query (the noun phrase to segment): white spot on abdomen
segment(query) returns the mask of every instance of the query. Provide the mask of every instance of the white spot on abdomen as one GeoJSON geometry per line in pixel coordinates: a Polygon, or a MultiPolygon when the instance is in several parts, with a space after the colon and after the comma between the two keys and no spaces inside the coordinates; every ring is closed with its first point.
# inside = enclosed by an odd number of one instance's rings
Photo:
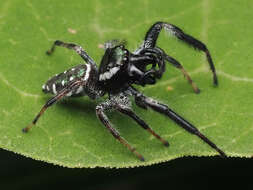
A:
{"type": "Polygon", "coordinates": [[[52,85],[53,93],[56,94],[57,94],[56,87],[56,85],[54,84],[52,85]]]}

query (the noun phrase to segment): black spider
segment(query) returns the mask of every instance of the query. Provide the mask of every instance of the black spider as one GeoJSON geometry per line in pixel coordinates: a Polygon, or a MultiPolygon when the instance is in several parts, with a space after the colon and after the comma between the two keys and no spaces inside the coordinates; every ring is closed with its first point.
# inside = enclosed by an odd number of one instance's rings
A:
{"type": "Polygon", "coordinates": [[[78,53],[84,60],[87,64],[81,64],[74,67],[49,79],[42,87],[45,93],[52,93],[56,95],[48,100],[31,124],[24,128],[22,132],[27,132],[37,122],[39,118],[49,106],[51,106],[64,97],[68,97],[88,95],[92,99],[96,99],[108,94],[109,96],[108,100],[96,106],[96,115],[104,125],[118,141],[124,145],[142,161],[144,161],[144,157],[124,139],[120,136],[119,132],[112,127],[105,113],[106,110],[114,109],[128,116],[137,122],[141,127],[145,129],[162,142],[165,146],[169,145],[167,141],[162,138],[156,133],[139,117],[132,111],[129,96],[133,96],[137,105],[144,109],[150,108],[167,116],[187,131],[196,135],[218,152],[221,156],[226,157],[225,153],[206,137],[194,126],[176,113],[167,106],[155,100],[144,95],[132,86],[133,84],[145,86],[147,84],[151,85],[156,83],[156,79],[161,78],[165,70],[165,63],[166,61],[182,71],[193,88],[196,93],[200,92],[180,63],[168,55],[160,48],[155,45],[159,34],[162,28],[168,31],[179,39],[198,50],[205,52],[208,62],[213,73],[213,79],[214,85],[218,85],[215,69],[209,51],[203,43],[191,36],[186,34],[179,28],[171,24],[160,22],[156,22],[147,32],[143,43],[136,51],[132,53],[125,48],[123,43],[116,40],[109,41],[104,44],[105,53],[100,64],[99,69],[91,57],[85,52],[81,46],[71,43],[67,43],[60,41],[55,41],[51,49],[47,53],[48,55],[52,54],[56,46],[60,46],[72,49],[78,53]]]}

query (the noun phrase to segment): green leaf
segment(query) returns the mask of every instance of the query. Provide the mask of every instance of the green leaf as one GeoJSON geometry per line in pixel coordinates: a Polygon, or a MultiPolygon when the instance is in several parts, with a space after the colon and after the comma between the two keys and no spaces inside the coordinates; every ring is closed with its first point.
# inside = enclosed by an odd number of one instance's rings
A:
{"type": "Polygon", "coordinates": [[[199,128],[208,137],[230,156],[248,157],[252,156],[253,144],[253,116],[253,105],[252,96],[253,92],[252,35],[253,26],[252,17],[253,0],[234,0],[228,1],[210,0],[150,1],[138,0],[118,1],[114,0],[106,1],[69,1],[65,0],[51,1],[12,1],[2,0],[0,7],[0,124],[0,147],[32,158],[67,167],[133,167],[152,164],[169,160],[188,155],[197,156],[209,156],[218,154],[198,138],[186,132],[169,119],[150,110],[146,111],[134,106],[134,110],[159,134],[170,142],[170,147],[166,148],[156,139],[142,129],[133,121],[126,117],[114,112],[108,114],[111,121],[125,139],[139,151],[147,161],[141,162],[129,151],[114,139],[96,117],[95,112],[95,106],[101,101],[95,102],[86,97],[80,98],[66,99],[46,111],[37,124],[28,134],[22,134],[21,129],[29,124],[49,97],[41,92],[41,86],[50,77],[80,63],[82,59],[73,52],[59,47],[53,56],[46,56],[45,52],[56,39],[77,43],[86,49],[90,56],[99,63],[104,51],[98,48],[99,44],[111,39],[127,39],[129,48],[132,52],[141,42],[148,28],[156,21],[163,21],[173,23],[191,35],[206,43],[213,57],[216,66],[219,79],[219,85],[216,89],[212,84],[212,76],[203,53],[197,52],[162,32],[157,44],[169,54],[181,62],[201,90],[200,94],[196,95],[179,70],[168,65],[167,70],[163,77],[156,85],[139,88],[147,95],[153,97],[167,104],[174,110],[199,128]]]}

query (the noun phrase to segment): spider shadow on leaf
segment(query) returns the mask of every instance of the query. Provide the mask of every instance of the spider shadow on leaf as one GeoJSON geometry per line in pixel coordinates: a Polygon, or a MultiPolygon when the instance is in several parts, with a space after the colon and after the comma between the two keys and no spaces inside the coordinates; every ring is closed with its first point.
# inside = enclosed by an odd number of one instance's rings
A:
{"type": "Polygon", "coordinates": [[[83,98],[68,98],[70,99],[66,99],[58,103],[56,107],[60,107],[58,108],[67,111],[65,112],[73,113],[75,114],[71,114],[78,119],[82,119],[78,117],[81,115],[80,114],[86,117],[88,117],[92,119],[97,119],[96,114],[94,114],[94,111],[96,107],[96,102],[90,101],[91,100],[86,100],[83,98]]]}

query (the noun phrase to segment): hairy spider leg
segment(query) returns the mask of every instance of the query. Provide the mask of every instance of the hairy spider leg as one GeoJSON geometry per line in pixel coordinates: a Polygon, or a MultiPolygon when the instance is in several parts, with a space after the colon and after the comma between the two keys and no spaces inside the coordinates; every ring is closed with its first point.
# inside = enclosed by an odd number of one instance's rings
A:
{"type": "Polygon", "coordinates": [[[166,54],[165,57],[165,59],[175,67],[181,70],[181,71],[188,81],[191,85],[195,93],[198,93],[196,94],[200,93],[200,89],[197,86],[193,81],[190,76],[180,63],[172,57],[166,54]]]}
{"type": "Polygon", "coordinates": [[[86,53],[82,47],[73,43],[67,43],[57,40],[53,43],[53,44],[51,48],[51,49],[46,52],[47,55],[51,55],[54,51],[55,50],[55,46],[59,46],[74,50],[77,53],[84,59],[84,61],[95,66],[96,66],[96,64],[94,60],[86,53]]]}
{"type": "Polygon", "coordinates": [[[167,116],[175,122],[180,126],[190,133],[191,133],[197,136],[201,139],[211,147],[217,151],[222,157],[226,157],[226,154],[219,148],[210,140],[203,134],[194,126],[179,115],[172,110],[166,105],[159,102],[151,98],[147,97],[132,87],[130,89],[133,94],[135,97],[135,101],[138,102],[142,102],[137,104],[137,105],[142,104],[146,105],[148,107],[152,108],[153,110],[163,114],[167,116]]]}
{"type": "Polygon", "coordinates": [[[104,125],[110,132],[113,136],[115,138],[122,144],[125,146],[133,153],[142,161],[144,161],[145,160],[143,156],[139,153],[137,152],[135,148],[130,145],[125,139],[120,136],[119,131],[118,133],[116,129],[114,129],[110,123],[109,119],[107,117],[104,112],[106,110],[111,109],[111,106],[109,104],[105,103],[102,103],[97,106],[96,107],[96,114],[97,116],[104,125]]]}
{"type": "MultiPolygon", "coordinates": [[[[190,76],[180,63],[177,60],[170,56],[166,54],[163,50],[158,47],[153,47],[155,48],[148,48],[144,49],[139,53],[145,53],[150,52],[156,54],[161,54],[163,58],[164,59],[168,62],[173,66],[181,70],[181,71],[191,85],[195,93],[200,93],[200,91],[196,84],[193,81],[190,76]]],[[[165,65],[164,65],[163,65],[159,71],[160,75],[165,71],[165,65]]],[[[164,61],[163,63],[164,64],[164,61]]]]}
{"type": "Polygon", "coordinates": [[[38,113],[34,119],[31,124],[30,124],[26,127],[22,129],[23,132],[27,132],[36,124],[38,120],[43,114],[47,109],[48,108],[64,97],[74,89],[80,86],[81,85],[83,85],[83,81],[81,81],[77,80],[79,81],[74,81],[64,88],[56,95],[48,100],[45,104],[41,109],[39,113],[38,113]]]}
{"type": "Polygon", "coordinates": [[[159,34],[162,29],[163,28],[169,32],[174,36],[198,50],[205,52],[210,68],[213,74],[213,81],[214,85],[218,85],[218,81],[214,64],[213,63],[210,53],[205,44],[193,37],[183,32],[183,30],[174,25],[168,23],[162,22],[156,22],[156,23],[152,25],[146,34],[143,46],[145,48],[154,48],[156,44],[157,39],[159,34]]]}
{"type": "Polygon", "coordinates": [[[169,145],[168,141],[165,140],[156,133],[153,129],[148,126],[149,125],[144,122],[146,121],[144,121],[134,113],[131,109],[121,105],[117,105],[116,108],[118,111],[128,116],[137,122],[142,128],[146,130],[159,140],[166,146],[170,146],[169,145]]]}

